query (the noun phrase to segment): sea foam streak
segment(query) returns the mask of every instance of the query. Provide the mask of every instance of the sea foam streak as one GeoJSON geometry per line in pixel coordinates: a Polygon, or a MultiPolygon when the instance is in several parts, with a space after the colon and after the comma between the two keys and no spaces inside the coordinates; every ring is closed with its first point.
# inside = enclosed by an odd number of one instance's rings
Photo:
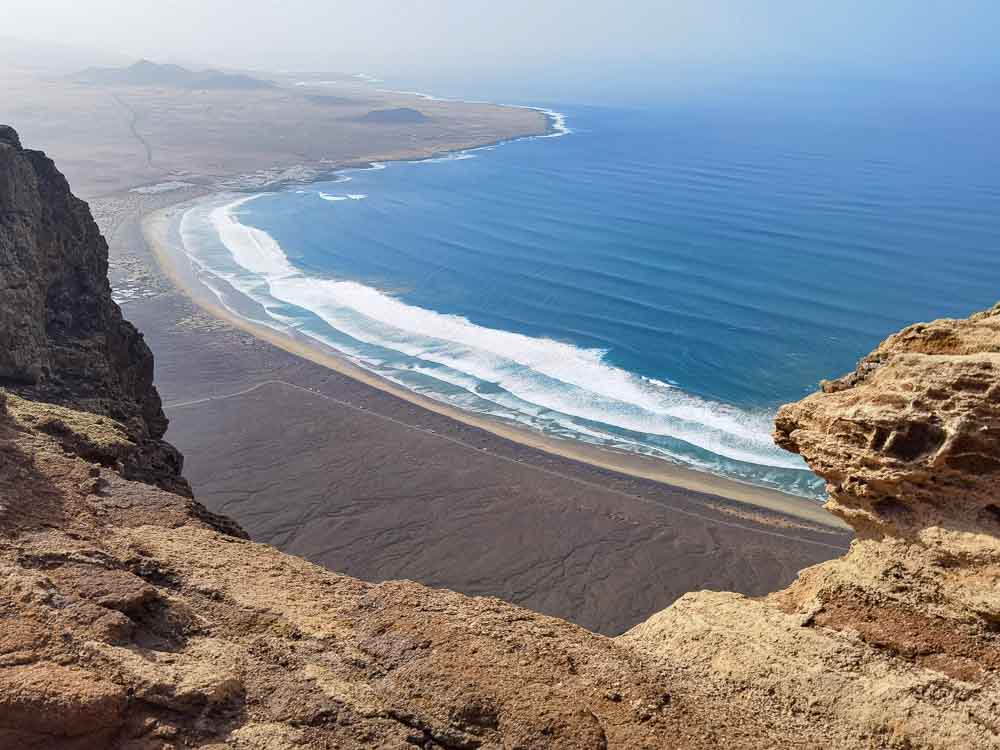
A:
{"type": "MultiPolygon", "coordinates": [[[[470,100],[441,97],[417,91],[400,90],[380,88],[376,90],[382,93],[390,93],[414,96],[429,101],[437,101],[442,102],[457,101],[474,104],[490,104],[527,109],[539,112],[545,115],[549,122],[551,132],[535,136],[526,136],[526,139],[558,137],[568,135],[574,132],[567,126],[567,118],[565,114],[549,108],[537,106],[506,104],[483,100],[470,100]]],[[[471,151],[480,149],[468,149],[471,151]]]]}
{"type": "Polygon", "coordinates": [[[367,199],[367,194],[353,194],[335,195],[320,191],[318,194],[321,199],[330,202],[336,202],[352,200],[355,201],[367,199]]]}
{"type": "MultiPolygon", "coordinates": [[[[238,290],[260,303],[275,319],[291,325],[288,306],[317,317],[334,330],[362,342],[412,358],[414,365],[426,362],[426,374],[454,384],[504,409],[546,416],[566,430],[584,433],[603,425],[636,434],[671,438],[735,461],[786,469],[802,469],[801,461],[778,450],[770,439],[770,416],[702,399],[668,384],[628,372],[606,362],[604,351],[477,325],[466,318],[417,307],[358,282],[308,277],[291,263],[278,243],[266,232],[239,222],[237,209],[257,196],[248,196],[213,208],[204,218],[243,273],[220,274],[238,290]]],[[[189,253],[196,252],[197,241],[184,239],[189,253]]],[[[627,444],[635,441],[619,433],[613,438],[627,444]]],[[[296,323],[298,331],[326,340],[296,323]]]]}

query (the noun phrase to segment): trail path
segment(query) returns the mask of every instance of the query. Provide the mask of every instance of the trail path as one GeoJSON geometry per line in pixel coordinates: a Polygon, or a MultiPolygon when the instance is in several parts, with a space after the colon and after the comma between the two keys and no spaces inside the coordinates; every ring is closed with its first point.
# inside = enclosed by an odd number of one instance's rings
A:
{"type": "Polygon", "coordinates": [[[139,117],[138,113],[133,109],[117,94],[112,94],[114,100],[130,114],[130,121],[129,126],[132,134],[141,144],[145,150],[147,166],[152,168],[153,162],[152,147],[146,139],[138,132],[137,125],[139,117]]]}

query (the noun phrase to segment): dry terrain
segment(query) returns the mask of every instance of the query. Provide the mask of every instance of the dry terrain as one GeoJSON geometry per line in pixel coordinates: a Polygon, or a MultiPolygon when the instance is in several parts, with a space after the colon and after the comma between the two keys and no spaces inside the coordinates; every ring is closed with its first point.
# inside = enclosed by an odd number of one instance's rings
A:
{"type": "Polygon", "coordinates": [[[316,81],[301,87],[296,79],[280,79],[278,87],[258,90],[194,90],[166,87],[112,86],[77,83],[70,76],[42,75],[0,68],[0,122],[15,126],[24,140],[55,158],[78,194],[86,198],[165,181],[189,181],[202,185],[215,185],[253,174],[263,183],[289,172],[328,171],[334,167],[380,160],[408,159],[545,132],[547,124],[544,114],[521,108],[429,100],[412,95],[384,92],[350,78],[316,81]],[[369,112],[410,107],[427,118],[418,122],[371,121],[369,112]]]}

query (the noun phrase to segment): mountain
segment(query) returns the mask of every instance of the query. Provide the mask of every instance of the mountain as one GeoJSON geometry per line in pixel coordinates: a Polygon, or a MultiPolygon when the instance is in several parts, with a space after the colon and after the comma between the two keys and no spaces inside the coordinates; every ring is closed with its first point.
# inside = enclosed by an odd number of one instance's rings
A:
{"type": "Polygon", "coordinates": [[[846,556],[808,569],[787,589],[757,600],[725,592],[693,592],[616,639],[491,598],[473,598],[404,581],[371,584],[326,570],[247,539],[238,524],[207,512],[189,495],[179,454],[163,441],[166,424],[152,380],[152,354],[109,296],[106,247],[85,205],[43,153],[23,149],[14,130],[0,126],[0,613],[0,747],[37,749],[290,748],[568,748],[1000,748],[1000,498],[1000,306],[971,317],[912,326],[886,340],[850,374],[778,413],[776,440],[803,456],[829,484],[829,509],[855,527],[857,539],[846,556]]]}
{"type": "Polygon", "coordinates": [[[127,67],[119,68],[89,68],[79,72],[72,77],[76,80],[85,83],[105,85],[146,86],[158,86],[191,89],[260,89],[273,88],[276,84],[243,74],[227,73],[214,70],[194,71],[175,64],[160,64],[145,60],[140,60],[127,67]]]}

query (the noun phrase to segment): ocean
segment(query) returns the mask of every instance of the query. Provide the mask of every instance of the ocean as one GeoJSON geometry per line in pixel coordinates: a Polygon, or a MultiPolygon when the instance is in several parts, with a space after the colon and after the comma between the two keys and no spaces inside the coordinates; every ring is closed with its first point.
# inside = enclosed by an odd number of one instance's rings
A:
{"type": "Polygon", "coordinates": [[[776,408],[814,391],[821,379],[842,375],[887,335],[912,321],[965,316],[1000,299],[1000,147],[993,131],[962,114],[860,107],[849,111],[686,106],[612,107],[552,106],[566,117],[557,133],[420,162],[383,164],[343,172],[334,180],[258,194],[224,194],[196,203],[178,221],[177,230],[202,279],[236,310],[223,287],[255,300],[257,322],[316,338],[371,371],[435,399],[554,435],[660,458],[746,482],[820,499],[823,485],[798,457],[776,448],[770,436],[776,408]]]}

